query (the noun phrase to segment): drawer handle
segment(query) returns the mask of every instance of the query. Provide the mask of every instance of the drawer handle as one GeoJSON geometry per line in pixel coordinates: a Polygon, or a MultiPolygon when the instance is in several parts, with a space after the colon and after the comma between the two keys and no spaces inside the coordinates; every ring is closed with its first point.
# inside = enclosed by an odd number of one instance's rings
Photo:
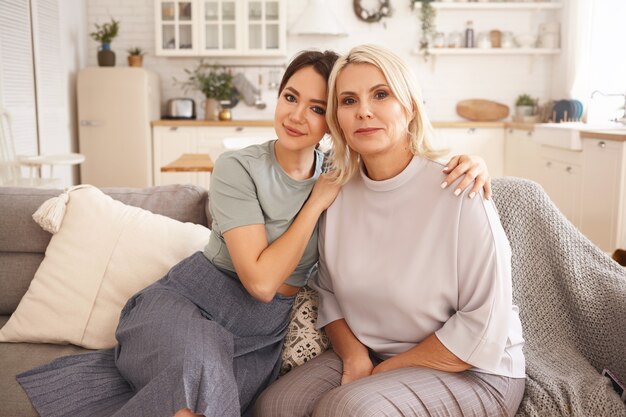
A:
{"type": "Polygon", "coordinates": [[[566,168],[566,172],[569,173],[573,172],[572,171],[572,167],[571,166],[567,166],[566,168]]]}
{"type": "Polygon", "coordinates": [[[599,147],[603,149],[606,148],[606,144],[605,141],[600,141],[598,144],[599,147]]]}
{"type": "Polygon", "coordinates": [[[235,130],[238,132],[240,132],[244,130],[244,128],[240,126],[238,128],[237,126],[235,130]]]}
{"type": "Polygon", "coordinates": [[[510,134],[513,134],[514,130],[510,128],[508,131],[510,134]]]}
{"type": "Polygon", "coordinates": [[[552,162],[546,162],[546,166],[549,167],[553,166],[552,165],[552,162]]]}
{"type": "Polygon", "coordinates": [[[170,127],[170,129],[168,130],[173,131],[177,131],[178,129],[178,127],[170,127]]]}
{"type": "Polygon", "coordinates": [[[469,134],[474,134],[476,131],[476,129],[474,128],[469,128],[468,131],[469,134]]]}
{"type": "Polygon", "coordinates": [[[533,132],[532,131],[528,131],[527,134],[528,137],[532,137],[533,132]]]}

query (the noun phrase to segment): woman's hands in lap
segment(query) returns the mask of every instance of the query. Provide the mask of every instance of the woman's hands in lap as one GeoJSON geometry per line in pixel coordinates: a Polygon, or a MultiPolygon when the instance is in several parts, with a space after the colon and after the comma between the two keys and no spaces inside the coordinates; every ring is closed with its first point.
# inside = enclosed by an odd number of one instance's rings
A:
{"type": "Polygon", "coordinates": [[[370,356],[357,356],[359,357],[350,358],[343,361],[343,369],[341,381],[341,386],[349,383],[366,377],[371,375],[374,368],[373,364],[369,357],[370,356]]]}

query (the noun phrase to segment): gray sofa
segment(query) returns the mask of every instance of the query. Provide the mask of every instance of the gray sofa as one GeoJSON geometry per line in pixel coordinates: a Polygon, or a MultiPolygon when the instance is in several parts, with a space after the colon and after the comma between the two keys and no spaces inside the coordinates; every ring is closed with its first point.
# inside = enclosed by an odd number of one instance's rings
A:
{"type": "MultiPolygon", "coordinates": [[[[494,199],[513,251],[512,265],[514,300],[519,307],[526,343],[527,374],[526,393],[518,412],[519,416],[626,416],[626,407],[599,372],[606,367],[626,379],[626,270],[608,257],[576,230],[557,209],[538,185],[525,180],[506,178],[493,181],[494,199]]],[[[5,323],[20,301],[43,257],[50,235],[33,222],[31,215],[47,198],[58,195],[60,191],[0,187],[0,326],[5,323]]],[[[16,374],[61,356],[86,351],[78,347],[20,343],[0,343],[0,416],[20,417],[37,415],[15,379],[16,374]]],[[[192,186],[164,186],[148,189],[109,189],[103,191],[117,199],[176,219],[207,225],[209,221],[206,211],[207,192],[192,186]]]]}
{"type": "MultiPolygon", "coordinates": [[[[44,201],[60,194],[62,190],[48,190],[24,188],[0,188],[0,327],[5,324],[25,293],[38,267],[42,260],[51,235],[34,222],[31,216],[44,201]]],[[[85,349],[70,345],[34,344],[27,343],[0,343],[0,417],[28,417],[37,415],[28,398],[15,379],[15,375],[21,372],[46,363],[58,357],[88,351],[85,349]]],[[[209,225],[209,216],[206,210],[208,195],[206,190],[193,186],[178,186],[174,185],[142,189],[103,189],[105,193],[127,204],[143,208],[185,222],[191,222],[205,226],[209,225]]]]}

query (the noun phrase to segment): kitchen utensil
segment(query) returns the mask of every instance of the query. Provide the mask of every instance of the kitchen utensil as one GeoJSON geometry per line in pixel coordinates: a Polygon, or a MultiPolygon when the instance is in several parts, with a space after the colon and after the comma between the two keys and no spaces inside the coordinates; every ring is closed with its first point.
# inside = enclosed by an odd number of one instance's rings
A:
{"type": "Polygon", "coordinates": [[[575,117],[574,115],[575,121],[580,121],[582,117],[583,113],[583,103],[578,100],[573,100],[571,101],[575,104],[576,110],[575,117]]]}
{"type": "Polygon", "coordinates": [[[573,101],[569,100],[560,100],[555,103],[553,110],[553,118],[555,122],[566,122],[571,121],[575,119],[576,111],[576,106],[573,101]]]}
{"type": "Polygon", "coordinates": [[[519,34],[521,35],[516,35],[514,38],[515,42],[519,47],[524,48],[530,48],[535,46],[537,40],[536,37],[530,34],[519,34]]]}
{"type": "Polygon", "coordinates": [[[464,100],[457,103],[456,110],[460,116],[473,121],[494,121],[506,118],[509,114],[509,107],[503,104],[493,101],[481,99],[467,99],[469,100],[464,100]]]}
{"type": "Polygon", "coordinates": [[[233,79],[233,85],[241,95],[246,105],[250,106],[254,106],[257,96],[259,93],[258,89],[247,79],[243,73],[237,73],[233,79]]]}
{"type": "Polygon", "coordinates": [[[262,87],[263,83],[262,76],[260,73],[258,77],[258,82],[259,86],[258,93],[255,99],[255,103],[254,104],[256,108],[261,110],[265,109],[267,105],[266,104],[263,100],[262,97],[262,87]]]}
{"type": "Polygon", "coordinates": [[[504,31],[506,32],[502,32],[501,39],[501,48],[514,48],[513,33],[509,31],[504,31]]]}
{"type": "Polygon", "coordinates": [[[174,98],[168,100],[166,104],[166,114],[162,117],[165,119],[196,119],[195,101],[190,98],[174,98]]]}
{"type": "Polygon", "coordinates": [[[497,30],[491,30],[489,33],[490,37],[491,47],[494,48],[501,48],[501,43],[502,35],[501,31],[497,30]]]}

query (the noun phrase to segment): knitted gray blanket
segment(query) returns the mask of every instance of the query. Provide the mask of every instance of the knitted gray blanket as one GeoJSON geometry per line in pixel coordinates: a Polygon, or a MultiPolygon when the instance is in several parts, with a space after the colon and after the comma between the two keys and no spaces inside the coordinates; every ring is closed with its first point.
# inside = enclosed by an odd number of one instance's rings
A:
{"type": "Polygon", "coordinates": [[[526,393],[516,416],[626,416],[626,407],[608,384],[608,380],[600,375],[603,368],[608,368],[626,382],[626,269],[620,266],[582,235],[558,210],[540,187],[532,182],[515,178],[501,178],[493,181],[493,198],[512,248],[513,297],[519,308],[526,343],[524,351],[527,363],[526,393]]]}

